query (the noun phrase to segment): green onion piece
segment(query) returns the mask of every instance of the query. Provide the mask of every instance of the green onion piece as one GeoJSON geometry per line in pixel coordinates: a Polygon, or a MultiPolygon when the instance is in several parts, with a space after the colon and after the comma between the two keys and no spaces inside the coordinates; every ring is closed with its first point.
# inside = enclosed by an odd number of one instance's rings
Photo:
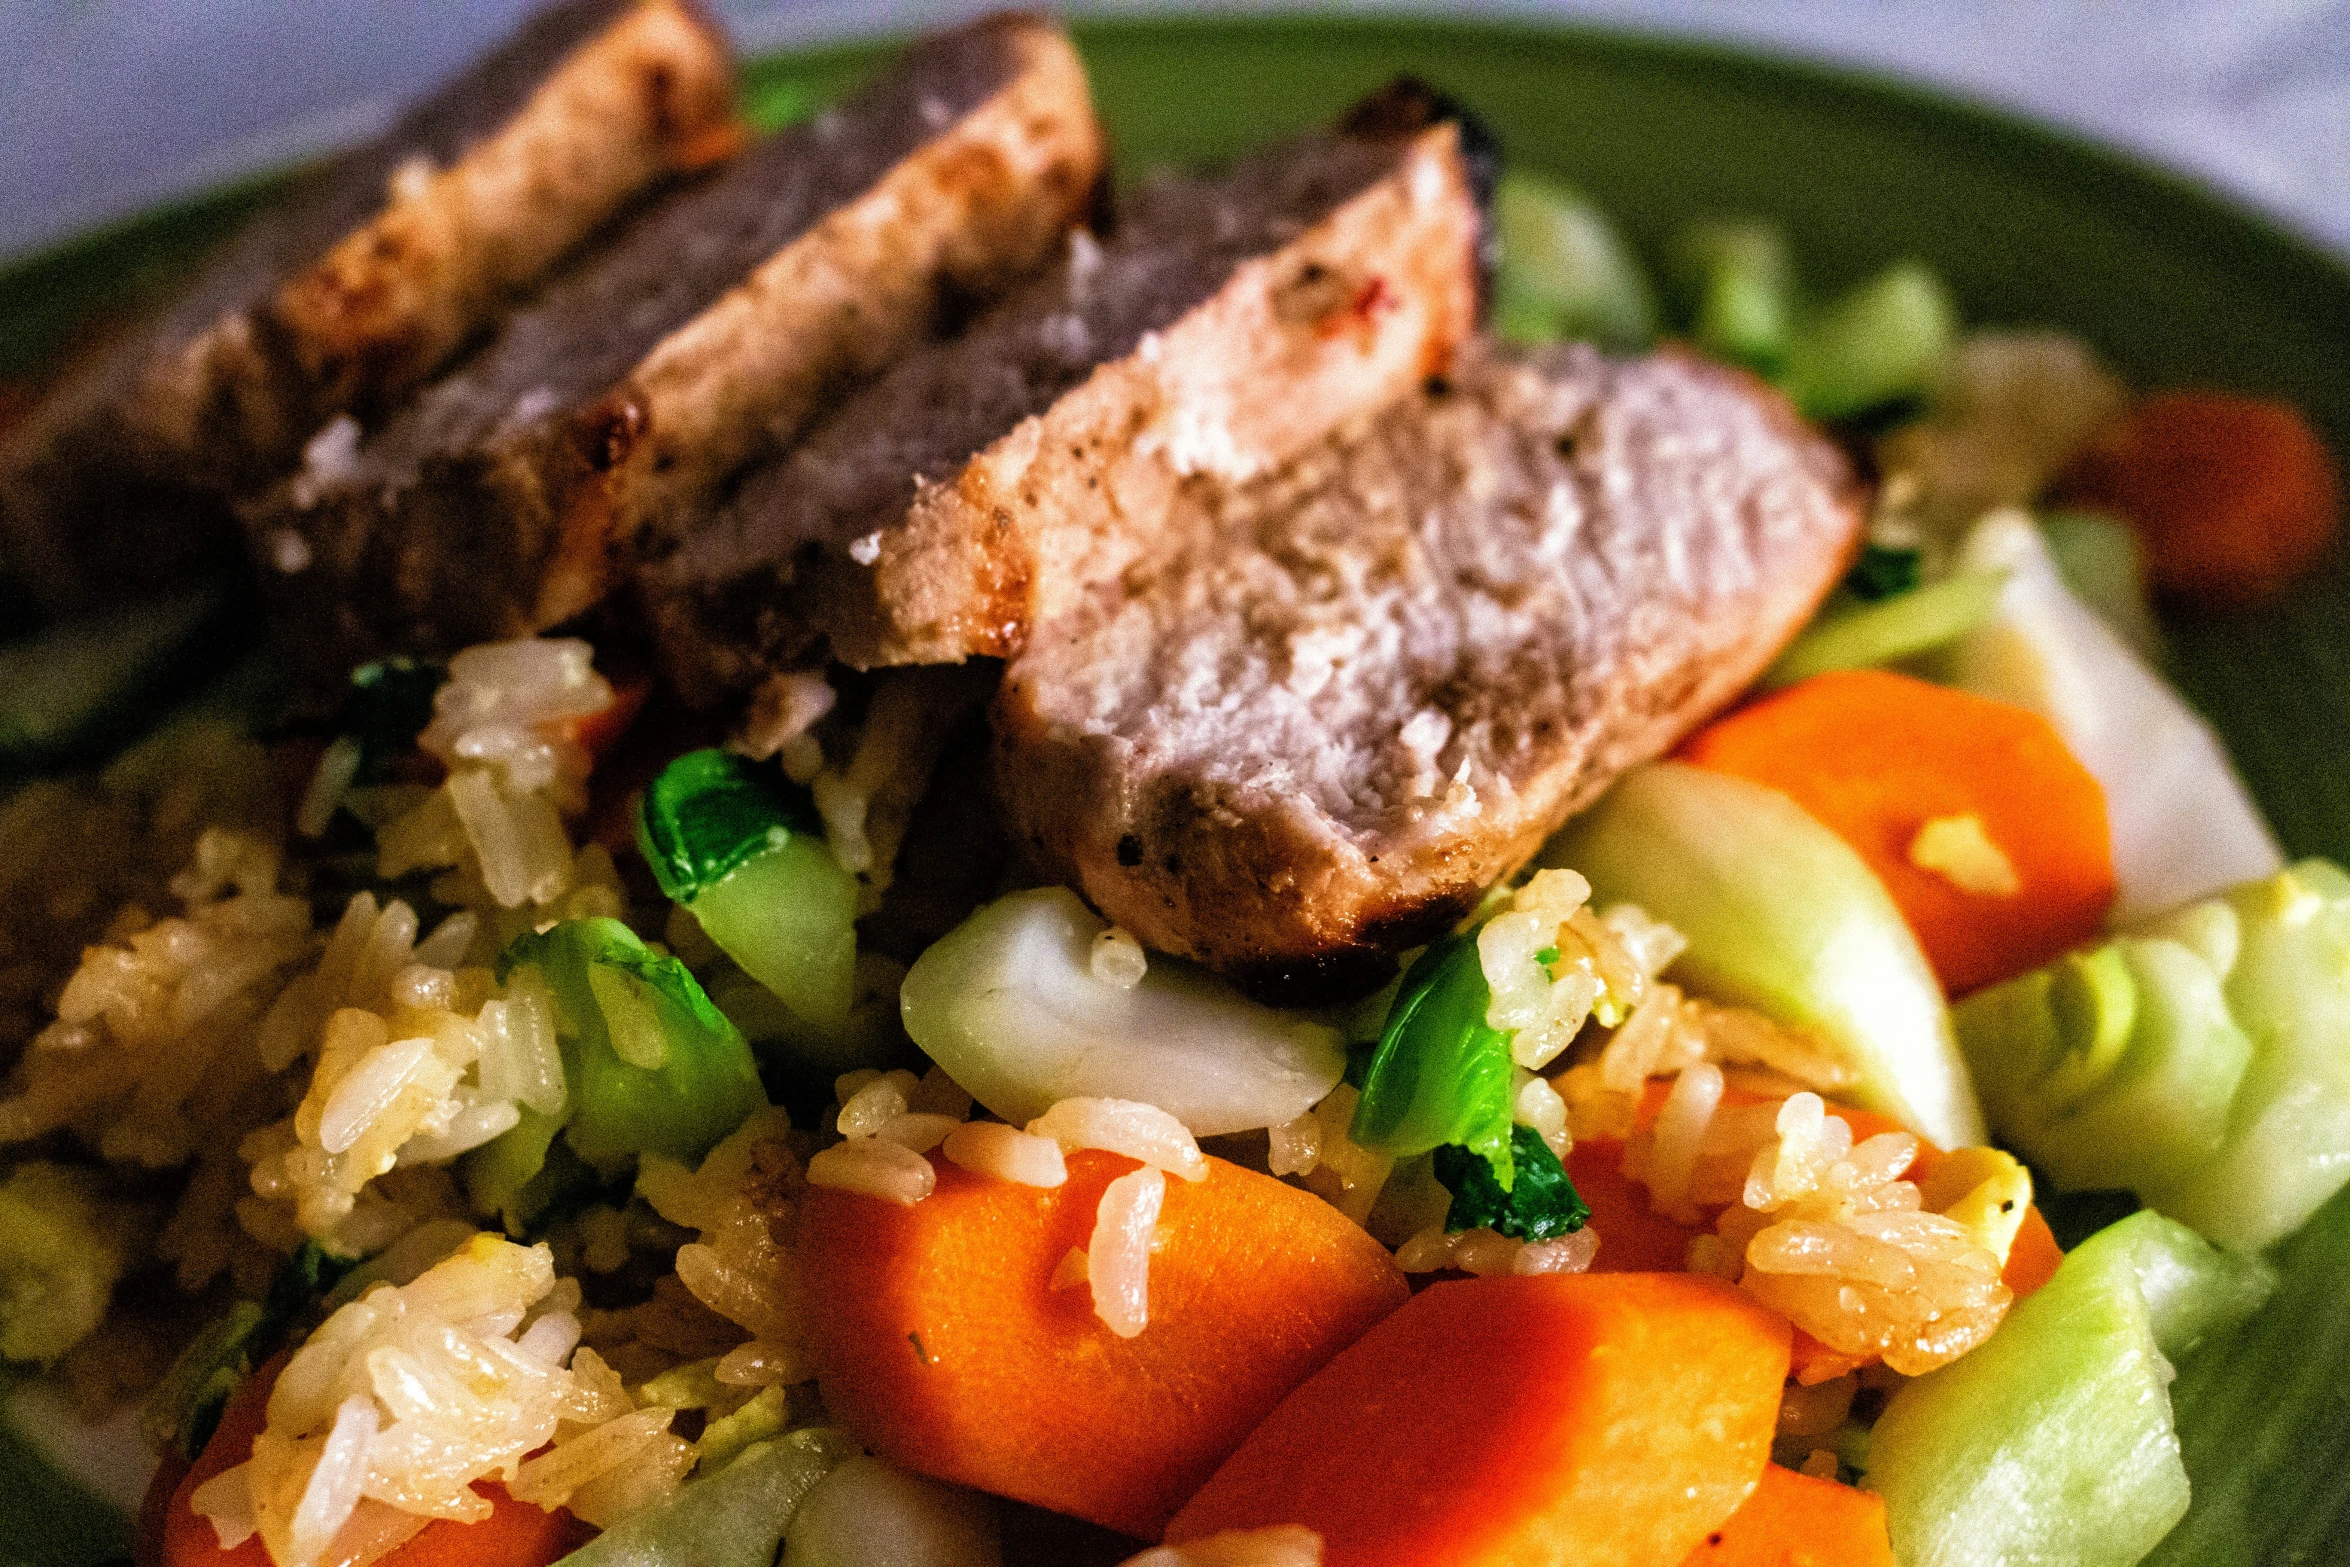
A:
{"type": "Polygon", "coordinates": [[[1515,1182],[1505,1188],[1489,1160],[1464,1148],[1448,1146],[1434,1150],[1435,1179],[1454,1194],[1444,1225],[1451,1232],[1483,1227],[1526,1241],[1550,1240],[1581,1229],[1591,1213],[1549,1146],[1534,1129],[1521,1125],[1511,1129],[1515,1182]]]}
{"type": "Polygon", "coordinates": [[[1484,1020],[1491,998],[1472,932],[1451,936],[1429,947],[1406,975],[1387,1024],[1362,1073],[1361,1098],[1349,1133],[1357,1143],[1384,1148],[1400,1159],[1454,1144],[1486,1160],[1503,1192],[1514,1183],[1511,1036],[1484,1020]]]}

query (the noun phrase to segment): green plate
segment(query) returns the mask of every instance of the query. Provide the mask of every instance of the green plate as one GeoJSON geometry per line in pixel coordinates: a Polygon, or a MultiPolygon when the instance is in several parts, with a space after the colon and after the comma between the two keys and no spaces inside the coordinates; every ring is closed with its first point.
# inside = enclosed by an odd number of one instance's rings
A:
{"type": "MultiPolygon", "coordinates": [[[[1076,28],[1124,166],[1226,157],[1272,134],[1322,122],[1366,89],[1400,70],[1421,75],[1479,112],[1516,160],[1577,183],[1650,249],[1685,218],[1756,214],[1784,224],[1809,275],[1833,285],[1906,255],[1929,262],[1954,286],[1970,323],[2050,324],[2083,335],[2140,384],[2207,383],[2290,398],[2311,413],[2337,452],[2350,453],[2350,274],[2340,262],[2178,179],[2025,122],[1881,81],[1705,47],[1542,26],[1317,17],[1099,22],[1076,28]]],[[[2174,617],[2168,623],[2179,681],[2221,728],[2289,852],[2350,859],[2350,573],[2338,564],[2279,608],[2254,618],[2174,617]]],[[[265,181],[116,227],[0,273],[0,375],[23,372],[89,314],[123,306],[235,219],[265,181]]],[[[0,1563],[86,1563],[121,1556],[125,1524],[0,1439],[0,1563]]],[[[868,69],[883,50],[865,45],[757,60],[747,74],[762,115],[784,118],[868,69]]]]}

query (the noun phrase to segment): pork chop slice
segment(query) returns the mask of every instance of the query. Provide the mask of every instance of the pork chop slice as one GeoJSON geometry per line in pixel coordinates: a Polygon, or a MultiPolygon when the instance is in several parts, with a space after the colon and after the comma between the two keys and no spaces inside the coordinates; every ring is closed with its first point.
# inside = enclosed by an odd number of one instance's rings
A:
{"type": "Polygon", "coordinates": [[[299,178],[202,264],[169,301],[62,382],[0,452],[0,540],[36,596],[53,611],[170,576],[198,552],[234,536],[222,496],[282,474],[314,431],[340,412],[374,418],[421,382],[518,296],[649,186],[738,146],[731,57],[723,36],[692,0],[568,0],[531,16],[515,35],[372,140],[299,178]]]}
{"type": "Polygon", "coordinates": [[[1337,129],[1274,146],[1211,178],[1162,176],[1136,193],[1105,240],[1079,233],[1060,264],[949,340],[909,356],[825,419],[789,456],[749,474],[729,507],[640,574],[640,594],[672,678],[690,700],[712,703],[824,652],[854,666],[947,662],[1017,652],[1027,627],[1133,557],[1177,482],[1193,474],[1240,482],[1281,464],[1340,425],[1365,418],[1443,366],[1474,326],[1486,153],[1427,89],[1401,82],[1362,102],[1337,129]]]}
{"type": "Polygon", "coordinates": [[[1401,952],[1441,933],[1624,769],[1659,754],[1749,684],[1837,581],[1863,522],[1859,487],[1843,456],[1754,378],[1676,352],[1618,361],[1578,346],[1521,357],[1480,354],[1364,431],[1327,442],[1280,472],[1244,486],[1187,485],[1156,520],[1160,544],[1034,631],[1005,676],[995,712],[998,791],[1016,839],[1152,948],[1202,961],[1265,992],[1297,998],[1369,988],[1401,952]]]}
{"type": "Polygon", "coordinates": [[[313,442],[302,471],[244,511],[249,538],[280,626],[308,666],[337,677],[355,660],[385,650],[429,652],[540,630],[586,610],[619,578],[638,541],[697,514],[738,467],[789,444],[825,404],[952,319],[1041,265],[1095,196],[1107,157],[1080,61],[1058,28],[1008,13],[921,39],[857,94],[648,207],[504,321],[493,338],[371,435],[346,426],[313,442]]]}

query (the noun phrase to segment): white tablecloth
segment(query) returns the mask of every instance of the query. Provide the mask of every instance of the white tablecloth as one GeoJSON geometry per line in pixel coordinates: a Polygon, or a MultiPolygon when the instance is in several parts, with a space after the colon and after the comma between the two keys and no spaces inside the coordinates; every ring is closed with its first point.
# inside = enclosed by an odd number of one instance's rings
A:
{"type": "MultiPolygon", "coordinates": [[[[1554,0],[1493,0],[1474,6],[1423,0],[1415,9],[1544,15],[1724,38],[1911,75],[2067,124],[2193,173],[2258,205],[2305,233],[2350,253],[2350,0],[1554,0]]],[[[21,252],[98,222],[357,135],[512,23],[524,0],[0,0],[0,256],[21,252]]],[[[748,45],[913,27],[984,6],[988,0],[716,0],[748,45]]],[[[1070,10],[1171,9],[1075,2],[1070,10]]]]}

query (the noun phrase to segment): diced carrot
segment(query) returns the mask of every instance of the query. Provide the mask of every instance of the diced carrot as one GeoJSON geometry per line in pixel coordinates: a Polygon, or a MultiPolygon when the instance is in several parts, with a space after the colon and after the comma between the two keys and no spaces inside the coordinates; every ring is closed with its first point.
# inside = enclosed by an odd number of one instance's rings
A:
{"type": "MultiPolygon", "coordinates": [[[[476,1490],[493,1504],[491,1516],[475,1524],[438,1519],[377,1561],[377,1567],[545,1567],[573,1551],[596,1532],[567,1512],[515,1501],[496,1482],[476,1482],[476,1490]]],[[[288,1356],[282,1352],[255,1371],[232,1397],[210,1442],[177,1483],[156,1542],[155,1567],[271,1567],[259,1535],[250,1536],[233,1549],[222,1549],[212,1523],[192,1510],[192,1493],[208,1479],[250,1458],[253,1441],[265,1426],[268,1394],[288,1356]]]]}
{"type": "Polygon", "coordinates": [[[600,763],[628,731],[652,691],[653,681],[647,674],[615,680],[612,701],[601,710],[572,721],[570,738],[600,763]]]}
{"type": "Polygon", "coordinates": [[[1104,1187],[1136,1166],[1122,1157],[1086,1151],[1069,1157],[1066,1184],[1046,1190],[967,1172],[941,1158],[934,1193],[910,1207],[833,1188],[811,1187],[799,1215],[798,1252],[812,1289],[809,1341],[829,1413],[876,1452],[906,1467],[1083,1518],[1134,1536],[1152,1537],[1247,1433],[1290,1391],[1407,1298],[1407,1285],[1384,1248],[1316,1196],[1213,1158],[1204,1181],[1167,1180],[1156,1246],[1148,1271],[1148,1323],[1135,1338],[1119,1338],[1096,1315],[1086,1286],[1052,1286],[1070,1251],[1088,1246],[1104,1187]]]}
{"type": "Polygon", "coordinates": [[[2297,409],[2286,403],[2210,391],[2180,391],[2150,396],[2100,436],[2080,458],[2062,486],[2069,499],[2117,512],[2139,534],[2153,585],[2175,598],[2241,608],[2267,601],[2323,560],[2339,528],[2341,483],[2324,443],[2297,409]]]}
{"type": "Polygon", "coordinates": [[[2103,789],[2044,720],[2029,710],[1877,669],[1821,674],[1731,714],[1688,740],[1684,760],[1777,788],[1846,841],[1869,863],[1905,916],[1946,989],[1954,996],[2029,971],[2096,935],[2115,890],[2103,789]],[[1969,870],[1927,868],[1912,859],[1923,829],[1938,821],[1963,827],[1969,817],[1994,854],[1969,870]]]}
{"type": "Polygon", "coordinates": [[[1753,1489],[1766,1462],[1787,1369],[1787,1322],[1716,1279],[1686,1274],[1494,1276],[1433,1284],[1284,1400],[1167,1527],[1171,1543],[1229,1530],[1298,1523],[1322,1535],[1325,1567],[1642,1567],[1678,1561],[1724,1522],[1753,1489]]]}
{"type": "Polygon", "coordinates": [[[1622,1172],[1623,1144],[1614,1140],[1581,1139],[1571,1147],[1565,1165],[1575,1189],[1592,1211],[1588,1223],[1599,1239],[1599,1249],[1591,1266],[1593,1272],[1671,1272],[1686,1269],[1688,1242],[1701,1232],[1680,1225],[1654,1209],[1646,1187],[1622,1172]]]}
{"type": "Polygon", "coordinates": [[[2030,1295],[2047,1283],[2062,1262],[2064,1256],[2045,1218],[2035,1204],[2028,1209],[2011,1245],[2001,1278],[2017,1299],[2030,1295]]]}
{"type": "Polygon", "coordinates": [[[1873,1494],[1769,1464],[1754,1491],[1732,1516],[1684,1559],[1683,1567],[1894,1567],[1882,1501],[1873,1494]]]}

